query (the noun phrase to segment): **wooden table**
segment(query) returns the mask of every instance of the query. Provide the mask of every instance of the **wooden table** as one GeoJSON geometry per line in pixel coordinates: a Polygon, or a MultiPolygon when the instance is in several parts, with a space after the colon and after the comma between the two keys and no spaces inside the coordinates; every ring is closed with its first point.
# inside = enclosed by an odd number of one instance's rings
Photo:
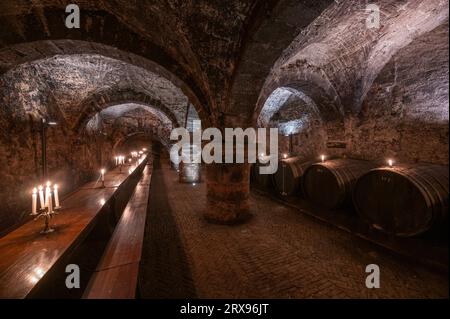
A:
{"type": "Polygon", "coordinates": [[[142,252],[145,228],[151,176],[151,166],[147,165],[144,170],[141,179],[136,187],[133,195],[130,199],[114,231],[102,257],[95,270],[89,282],[83,297],[89,299],[134,299],[137,287],[138,275],[142,252]]]}
{"type": "Polygon", "coordinates": [[[105,174],[105,188],[100,188],[102,182],[90,182],[71,194],[61,202],[62,208],[60,214],[51,219],[50,224],[56,231],[45,235],[40,234],[44,224],[43,220],[31,221],[27,223],[0,239],[0,298],[28,298],[32,292],[45,277],[48,282],[52,280],[51,270],[59,260],[78,246],[83,241],[94,226],[96,218],[109,203],[121,186],[145,168],[145,160],[134,173],[129,176],[127,167],[123,167],[122,174],[117,168],[105,174]]]}

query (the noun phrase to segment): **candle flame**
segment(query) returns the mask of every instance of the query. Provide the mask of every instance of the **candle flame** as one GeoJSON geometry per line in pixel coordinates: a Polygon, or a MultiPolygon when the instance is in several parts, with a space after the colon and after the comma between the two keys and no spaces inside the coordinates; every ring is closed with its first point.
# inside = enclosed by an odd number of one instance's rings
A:
{"type": "Polygon", "coordinates": [[[40,184],[38,188],[41,192],[43,190],[43,186],[41,185],[40,184]]]}
{"type": "Polygon", "coordinates": [[[393,160],[391,159],[388,160],[388,164],[391,168],[393,165],[393,160]]]}
{"type": "Polygon", "coordinates": [[[325,159],[325,155],[321,155],[321,159],[323,163],[325,159]]]}
{"type": "Polygon", "coordinates": [[[35,186],[33,189],[33,194],[36,194],[37,193],[37,189],[35,186]]]}
{"type": "Polygon", "coordinates": [[[104,174],[105,173],[105,169],[101,169],[101,174],[104,174]]]}
{"type": "Polygon", "coordinates": [[[58,189],[58,185],[56,184],[54,184],[54,189],[57,190],[58,189]]]}
{"type": "Polygon", "coordinates": [[[50,187],[51,183],[50,181],[47,181],[46,186],[49,187],[50,187]]]}
{"type": "Polygon", "coordinates": [[[283,158],[285,158],[285,159],[289,156],[286,154],[287,153],[283,154],[283,158]]]}

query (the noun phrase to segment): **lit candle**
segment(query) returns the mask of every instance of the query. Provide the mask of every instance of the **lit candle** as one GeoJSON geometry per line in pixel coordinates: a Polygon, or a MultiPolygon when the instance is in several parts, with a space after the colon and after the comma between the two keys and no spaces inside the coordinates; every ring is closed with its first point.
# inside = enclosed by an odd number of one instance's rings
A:
{"type": "Polygon", "coordinates": [[[325,160],[325,155],[321,155],[321,161],[324,162],[325,160]]]}
{"type": "Polygon", "coordinates": [[[392,167],[393,165],[393,160],[391,159],[389,159],[388,162],[389,167],[392,167]]]}
{"type": "Polygon", "coordinates": [[[115,160],[115,164],[117,167],[118,163],[118,158],[116,155],[115,160]]]}
{"type": "Polygon", "coordinates": [[[40,206],[41,209],[44,209],[45,207],[45,203],[44,196],[43,187],[41,184],[38,189],[39,189],[40,206]]]}
{"type": "Polygon", "coordinates": [[[48,206],[47,204],[48,208],[48,213],[52,213],[53,211],[52,193],[51,189],[49,186],[49,191],[48,206]]]}
{"type": "Polygon", "coordinates": [[[283,158],[285,159],[289,156],[286,154],[287,153],[283,154],[283,158]]]}
{"type": "Polygon", "coordinates": [[[37,191],[38,191],[36,187],[33,189],[32,198],[32,214],[36,214],[37,210],[37,191]]]}
{"type": "Polygon", "coordinates": [[[59,207],[60,205],[59,201],[58,186],[56,183],[54,186],[54,193],[55,207],[59,207]]]}
{"type": "Polygon", "coordinates": [[[101,181],[104,182],[104,179],[105,169],[101,169],[101,181]]]}
{"type": "MultiPolygon", "coordinates": [[[[49,181],[46,183],[45,200],[45,207],[51,208],[50,207],[51,203],[51,187],[50,189],[51,183],[49,181]]],[[[50,212],[50,209],[49,210],[50,212]]]]}

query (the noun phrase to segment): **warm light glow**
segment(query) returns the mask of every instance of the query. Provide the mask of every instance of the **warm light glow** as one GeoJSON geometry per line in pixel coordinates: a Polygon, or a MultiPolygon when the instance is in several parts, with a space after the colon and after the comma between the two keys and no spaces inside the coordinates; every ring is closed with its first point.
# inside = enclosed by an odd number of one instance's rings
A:
{"type": "Polygon", "coordinates": [[[324,162],[325,162],[325,155],[321,155],[321,161],[324,162]]]}
{"type": "Polygon", "coordinates": [[[33,272],[34,272],[29,275],[29,281],[34,284],[38,282],[44,275],[45,273],[43,269],[39,267],[35,268],[33,272]]]}
{"type": "Polygon", "coordinates": [[[147,152],[147,148],[143,148],[144,153],[146,150],[147,152]]]}
{"type": "Polygon", "coordinates": [[[191,184],[194,186],[196,186],[196,183],[191,184]]]}
{"type": "Polygon", "coordinates": [[[393,160],[392,159],[388,159],[388,164],[391,168],[393,165],[393,160]]]}
{"type": "Polygon", "coordinates": [[[46,186],[49,187],[50,187],[51,183],[50,181],[47,181],[46,186]]]}
{"type": "Polygon", "coordinates": [[[38,191],[36,187],[32,189],[34,190],[33,191],[32,190],[33,194],[37,194],[37,190],[38,191]]]}
{"type": "Polygon", "coordinates": [[[103,205],[106,203],[106,202],[104,198],[101,198],[99,201],[100,204],[103,205]]]}
{"type": "Polygon", "coordinates": [[[105,173],[105,169],[101,169],[101,174],[104,175],[105,173]]]}
{"type": "Polygon", "coordinates": [[[54,184],[54,189],[57,190],[58,189],[58,185],[56,184],[54,184]]]}
{"type": "Polygon", "coordinates": [[[41,185],[40,184],[38,188],[40,192],[41,191],[43,190],[43,186],[41,185]]]}
{"type": "Polygon", "coordinates": [[[285,153],[283,155],[284,160],[285,159],[289,156],[285,153]]]}

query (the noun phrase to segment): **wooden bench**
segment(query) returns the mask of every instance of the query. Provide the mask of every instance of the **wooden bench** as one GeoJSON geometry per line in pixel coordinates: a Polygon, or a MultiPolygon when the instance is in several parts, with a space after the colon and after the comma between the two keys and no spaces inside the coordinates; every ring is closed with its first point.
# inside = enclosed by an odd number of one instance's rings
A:
{"type": "Polygon", "coordinates": [[[91,278],[83,295],[84,299],[134,299],[136,295],[139,267],[141,257],[144,234],[150,185],[151,171],[151,165],[146,165],[141,178],[120,219],[96,269],[91,278]]]}

